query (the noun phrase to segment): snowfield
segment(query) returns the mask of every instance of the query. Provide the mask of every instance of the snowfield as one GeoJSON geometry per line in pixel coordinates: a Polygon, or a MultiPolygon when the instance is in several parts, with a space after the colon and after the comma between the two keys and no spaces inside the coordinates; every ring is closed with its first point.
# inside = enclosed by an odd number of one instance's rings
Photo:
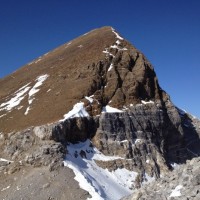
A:
{"type": "Polygon", "coordinates": [[[110,160],[123,159],[117,156],[105,156],[94,147],[92,147],[91,143],[88,139],[86,142],[75,144],[69,144],[67,147],[68,153],[64,162],[64,165],[70,168],[74,171],[75,175],[75,179],[79,182],[80,187],[85,190],[88,191],[91,196],[90,200],[117,200],[123,197],[132,193],[134,191],[130,189],[132,187],[137,174],[136,172],[129,171],[126,169],[119,169],[110,172],[108,169],[104,169],[100,167],[96,164],[95,160],[110,161],[110,160]]]}

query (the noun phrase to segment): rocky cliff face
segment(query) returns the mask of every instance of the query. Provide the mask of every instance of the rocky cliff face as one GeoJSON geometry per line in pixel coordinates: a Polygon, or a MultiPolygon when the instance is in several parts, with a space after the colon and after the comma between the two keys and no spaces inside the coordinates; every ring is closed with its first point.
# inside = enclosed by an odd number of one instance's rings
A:
{"type": "MultiPolygon", "coordinates": [[[[160,88],[154,69],[142,53],[140,52],[110,27],[103,27],[80,37],[48,53],[1,80],[0,97],[0,158],[6,158],[14,162],[1,160],[0,174],[12,174],[26,167],[47,167],[50,171],[59,169],[67,153],[69,154],[69,144],[91,140],[93,145],[76,152],[73,156],[86,158],[91,157],[91,152],[95,152],[95,148],[111,159],[100,159],[95,161],[99,168],[111,171],[122,169],[137,172],[137,177],[133,182],[131,189],[140,188],[148,177],[153,177],[157,179],[172,170],[172,163],[183,164],[187,160],[200,156],[200,121],[174,106],[167,93],[160,88]]],[[[103,191],[99,196],[110,199],[103,191]]]]}

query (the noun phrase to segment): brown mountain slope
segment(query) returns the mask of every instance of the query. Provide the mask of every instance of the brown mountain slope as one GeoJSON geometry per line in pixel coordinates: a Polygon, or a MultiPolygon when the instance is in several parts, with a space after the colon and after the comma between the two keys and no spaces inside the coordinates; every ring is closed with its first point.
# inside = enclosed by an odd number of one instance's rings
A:
{"type": "Polygon", "coordinates": [[[49,123],[62,119],[64,114],[68,112],[72,109],[74,104],[80,101],[84,101],[87,106],[87,111],[92,115],[96,115],[100,113],[103,106],[108,104],[120,108],[132,104],[139,103],[143,100],[156,100],[162,99],[163,92],[160,90],[154,70],[144,56],[138,50],[125,40],[118,35],[111,27],[104,27],[92,31],[70,42],[65,44],[33,61],[0,81],[0,132],[8,132],[21,130],[27,127],[49,123]],[[88,105],[88,101],[84,97],[94,95],[96,100],[92,105],[88,105]]]}

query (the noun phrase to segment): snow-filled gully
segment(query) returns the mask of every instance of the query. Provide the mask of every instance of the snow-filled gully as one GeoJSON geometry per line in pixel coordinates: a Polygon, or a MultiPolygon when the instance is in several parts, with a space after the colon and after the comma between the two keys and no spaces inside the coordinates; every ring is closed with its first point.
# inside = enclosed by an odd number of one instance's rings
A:
{"type": "Polygon", "coordinates": [[[91,143],[88,139],[86,142],[75,144],[68,144],[67,149],[68,153],[64,162],[64,165],[70,168],[74,171],[75,175],[75,179],[79,182],[80,187],[85,190],[88,191],[91,196],[92,197],[88,199],[97,200],[117,200],[124,196],[131,194],[133,191],[130,189],[137,175],[136,172],[129,171],[126,169],[119,169],[110,172],[108,169],[104,169],[100,167],[96,164],[95,160],[108,161],[119,159],[124,159],[117,156],[105,156],[95,148],[91,146],[91,143]]]}

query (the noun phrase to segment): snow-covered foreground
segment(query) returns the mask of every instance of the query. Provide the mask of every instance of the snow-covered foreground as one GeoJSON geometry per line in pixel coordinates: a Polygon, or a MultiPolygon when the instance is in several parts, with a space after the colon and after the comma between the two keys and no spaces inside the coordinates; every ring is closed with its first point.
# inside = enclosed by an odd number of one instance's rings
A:
{"type": "Polygon", "coordinates": [[[130,189],[138,173],[129,171],[125,169],[118,169],[111,172],[98,166],[94,161],[97,160],[108,161],[118,159],[124,159],[119,157],[113,156],[105,156],[95,148],[91,146],[91,143],[88,139],[86,142],[75,144],[69,144],[67,147],[68,153],[64,162],[64,165],[70,168],[74,171],[75,175],[75,180],[78,181],[81,188],[89,192],[92,197],[89,199],[96,200],[117,200],[124,196],[131,194],[133,191],[130,189]]]}

